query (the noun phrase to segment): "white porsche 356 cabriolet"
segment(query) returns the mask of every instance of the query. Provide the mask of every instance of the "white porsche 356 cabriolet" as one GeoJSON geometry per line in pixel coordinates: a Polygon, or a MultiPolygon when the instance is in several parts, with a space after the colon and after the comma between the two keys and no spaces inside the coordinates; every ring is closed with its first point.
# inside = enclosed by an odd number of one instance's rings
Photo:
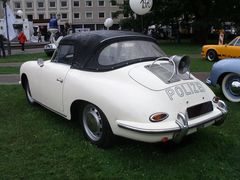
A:
{"type": "Polygon", "coordinates": [[[167,57],[152,38],[133,32],[109,31],[93,31],[91,32],[84,32],[67,36],[62,39],[58,47],[51,60],[45,61],[40,60],[27,62],[21,66],[20,75],[22,85],[26,93],[27,100],[31,103],[37,103],[42,105],[64,117],[69,120],[75,117],[81,122],[84,134],[88,140],[101,147],[105,147],[111,145],[115,135],[146,142],[158,142],[170,140],[180,141],[184,136],[195,132],[200,128],[213,124],[217,125],[222,123],[227,112],[227,108],[224,102],[215,97],[214,93],[203,83],[192,75],[189,71],[190,59],[186,56],[181,57],[177,56],[167,57]]]}

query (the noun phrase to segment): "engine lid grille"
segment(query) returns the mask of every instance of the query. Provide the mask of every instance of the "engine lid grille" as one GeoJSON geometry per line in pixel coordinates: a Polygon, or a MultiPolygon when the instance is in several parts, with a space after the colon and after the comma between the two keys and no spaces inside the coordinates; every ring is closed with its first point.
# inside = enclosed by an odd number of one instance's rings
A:
{"type": "Polygon", "coordinates": [[[160,64],[148,65],[144,67],[151,72],[165,83],[168,84],[180,81],[181,80],[187,80],[191,79],[188,74],[175,74],[169,82],[169,80],[171,77],[173,73],[174,69],[173,65],[169,63],[162,63],[160,64]]]}

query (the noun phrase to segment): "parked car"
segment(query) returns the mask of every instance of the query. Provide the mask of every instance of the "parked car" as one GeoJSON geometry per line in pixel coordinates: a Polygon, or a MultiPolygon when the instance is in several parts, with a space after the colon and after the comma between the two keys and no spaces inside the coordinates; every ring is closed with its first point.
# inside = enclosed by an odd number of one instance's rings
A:
{"type": "Polygon", "coordinates": [[[226,58],[240,58],[240,36],[239,36],[234,39],[228,44],[224,45],[204,45],[201,52],[202,58],[206,59],[210,61],[215,61],[226,58]]]}
{"type": "Polygon", "coordinates": [[[218,84],[220,85],[223,93],[228,100],[234,102],[240,102],[240,59],[225,59],[215,63],[212,68],[210,75],[206,82],[207,82],[208,85],[212,85],[215,86],[218,84]]]}
{"type": "Polygon", "coordinates": [[[146,142],[156,142],[172,140],[179,141],[185,136],[197,131],[200,128],[223,123],[227,110],[225,103],[217,98],[207,85],[196,78],[189,71],[189,67],[190,61],[188,57],[173,56],[169,58],[159,47],[153,38],[132,32],[118,31],[90,31],[66,36],[61,41],[51,60],[45,61],[41,60],[35,61],[28,61],[21,66],[20,72],[21,82],[26,94],[27,99],[31,104],[38,103],[69,120],[74,117],[80,121],[82,125],[83,132],[87,139],[100,147],[106,147],[112,144],[115,135],[146,142]]]}
{"type": "Polygon", "coordinates": [[[52,42],[44,46],[44,52],[45,52],[47,56],[51,57],[57,48],[59,43],[63,37],[63,36],[58,35],[58,36],[52,38],[52,42]],[[57,38],[57,40],[54,39],[57,38]]]}
{"type": "Polygon", "coordinates": [[[44,52],[45,52],[47,56],[51,57],[56,49],[57,49],[57,47],[54,43],[50,43],[44,46],[44,52]]]}

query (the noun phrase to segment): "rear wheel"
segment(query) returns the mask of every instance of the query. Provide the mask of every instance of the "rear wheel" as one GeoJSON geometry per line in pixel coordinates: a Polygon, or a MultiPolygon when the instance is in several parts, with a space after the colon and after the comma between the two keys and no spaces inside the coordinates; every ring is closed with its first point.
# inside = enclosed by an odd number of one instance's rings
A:
{"type": "Polygon", "coordinates": [[[81,121],[84,134],[87,139],[91,141],[91,143],[92,143],[100,147],[105,148],[112,146],[113,142],[114,136],[111,129],[106,117],[103,113],[99,108],[92,104],[87,104],[84,108],[82,114],[82,119],[81,121]]]}
{"type": "Polygon", "coordinates": [[[208,61],[213,62],[213,61],[217,61],[218,59],[217,52],[214,50],[209,50],[207,53],[206,57],[208,61]]]}
{"type": "Polygon", "coordinates": [[[222,87],[222,91],[225,96],[229,101],[236,102],[240,102],[240,76],[239,74],[231,73],[229,74],[227,74],[223,79],[221,87],[222,87]]]}

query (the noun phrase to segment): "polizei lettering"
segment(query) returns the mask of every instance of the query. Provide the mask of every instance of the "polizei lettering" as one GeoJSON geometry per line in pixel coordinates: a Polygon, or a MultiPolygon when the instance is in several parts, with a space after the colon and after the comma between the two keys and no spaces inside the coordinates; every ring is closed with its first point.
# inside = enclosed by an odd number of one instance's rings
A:
{"type": "Polygon", "coordinates": [[[174,100],[174,97],[181,97],[188,96],[193,94],[202,93],[200,92],[205,92],[205,90],[203,86],[202,87],[201,83],[197,82],[190,82],[192,83],[187,83],[171,87],[170,87],[166,89],[165,90],[165,91],[168,96],[170,100],[174,100]]]}

